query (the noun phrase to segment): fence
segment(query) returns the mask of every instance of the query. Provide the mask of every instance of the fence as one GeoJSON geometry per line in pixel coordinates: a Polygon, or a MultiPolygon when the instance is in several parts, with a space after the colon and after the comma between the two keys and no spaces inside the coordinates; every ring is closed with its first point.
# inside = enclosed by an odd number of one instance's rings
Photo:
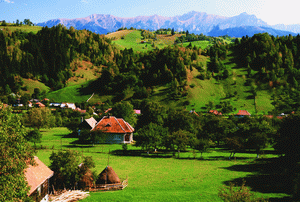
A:
{"type": "Polygon", "coordinates": [[[128,186],[128,179],[124,180],[121,184],[96,184],[96,186],[91,187],[87,187],[89,191],[105,191],[118,190],[122,190],[126,187],[128,186]]]}

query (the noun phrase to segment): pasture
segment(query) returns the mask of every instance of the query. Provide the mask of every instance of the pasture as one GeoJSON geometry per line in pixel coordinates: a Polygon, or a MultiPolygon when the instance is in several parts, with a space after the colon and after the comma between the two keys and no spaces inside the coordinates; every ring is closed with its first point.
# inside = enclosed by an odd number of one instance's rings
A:
{"type": "Polygon", "coordinates": [[[43,28],[40,26],[30,26],[26,25],[20,26],[12,26],[8,24],[8,26],[0,26],[0,29],[5,29],[5,28],[10,30],[11,31],[20,30],[24,32],[31,32],[35,34],[43,28]]]}
{"type": "Polygon", "coordinates": [[[179,159],[177,153],[167,152],[150,153],[149,155],[138,147],[128,145],[128,152],[123,152],[121,145],[115,145],[103,144],[94,146],[78,144],[77,138],[67,136],[69,132],[67,128],[55,128],[51,129],[42,129],[43,135],[42,142],[36,145],[44,149],[39,149],[37,155],[46,165],[50,165],[49,157],[52,151],[56,151],[60,149],[67,150],[67,149],[76,150],[85,156],[92,156],[96,166],[95,170],[99,173],[106,167],[109,159],[109,163],[121,179],[125,179],[128,177],[129,185],[122,191],[96,192],[89,194],[92,195],[82,201],[221,201],[217,195],[219,188],[231,182],[241,183],[242,179],[246,179],[246,185],[250,187],[257,196],[268,198],[274,201],[279,201],[288,196],[289,189],[287,185],[279,181],[271,174],[263,173],[264,167],[268,162],[278,158],[272,148],[266,149],[261,159],[256,160],[256,154],[251,152],[236,154],[236,159],[229,160],[230,151],[222,148],[211,148],[211,152],[203,154],[203,159],[200,158],[201,154],[188,149],[186,152],[181,152],[179,159]]]}

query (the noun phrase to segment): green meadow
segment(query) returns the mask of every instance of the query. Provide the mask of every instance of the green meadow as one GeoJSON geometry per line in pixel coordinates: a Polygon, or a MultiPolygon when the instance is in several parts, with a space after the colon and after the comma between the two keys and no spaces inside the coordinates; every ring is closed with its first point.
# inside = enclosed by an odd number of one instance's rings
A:
{"type": "Polygon", "coordinates": [[[26,93],[33,94],[34,90],[34,88],[39,88],[41,92],[44,91],[48,92],[50,89],[50,88],[41,82],[40,82],[37,80],[27,79],[23,78],[23,82],[24,82],[23,86],[25,86],[27,88],[25,92],[24,90],[23,93],[26,93]]]}
{"type": "Polygon", "coordinates": [[[107,166],[109,158],[109,164],[118,175],[121,180],[128,178],[129,184],[124,190],[119,191],[97,192],[91,192],[89,197],[82,201],[222,201],[218,196],[219,188],[232,182],[240,183],[244,178],[257,197],[269,198],[278,201],[289,196],[283,184],[278,183],[274,178],[274,184],[265,184],[260,181],[260,175],[264,180],[269,176],[266,174],[262,175],[261,170],[263,163],[278,157],[273,152],[272,148],[266,149],[260,160],[255,159],[256,154],[249,152],[236,154],[236,159],[228,159],[230,152],[221,148],[211,148],[211,152],[203,154],[203,159],[200,158],[200,153],[189,150],[185,152],[181,152],[179,158],[177,153],[167,152],[150,153],[149,155],[138,147],[128,145],[128,151],[124,153],[121,145],[100,144],[95,146],[78,144],[75,138],[68,136],[69,132],[67,128],[42,129],[43,136],[41,143],[37,144],[38,148],[44,148],[38,150],[37,155],[46,165],[50,165],[49,157],[52,151],[62,150],[76,150],[85,156],[92,156],[96,166],[95,170],[99,173],[107,166]]]}
{"type": "Polygon", "coordinates": [[[40,26],[30,26],[26,25],[20,26],[13,26],[7,25],[9,26],[0,26],[0,29],[2,29],[6,28],[10,30],[11,31],[20,30],[24,32],[31,32],[35,34],[43,28],[40,26]]]}
{"type": "Polygon", "coordinates": [[[83,102],[87,100],[91,97],[92,93],[90,92],[85,92],[82,90],[84,85],[82,84],[76,84],[78,85],[74,85],[63,88],[56,91],[53,91],[47,94],[47,98],[55,101],[56,102],[74,102],[72,103],[79,102],[83,102]]]}
{"type": "Polygon", "coordinates": [[[129,32],[125,32],[127,33],[123,35],[123,39],[121,38],[117,40],[114,40],[112,43],[116,45],[119,49],[124,50],[126,47],[127,49],[132,48],[133,50],[134,51],[144,52],[146,51],[153,50],[153,48],[150,43],[146,42],[147,43],[141,43],[142,40],[141,31],[133,30],[135,31],[129,32]]]}

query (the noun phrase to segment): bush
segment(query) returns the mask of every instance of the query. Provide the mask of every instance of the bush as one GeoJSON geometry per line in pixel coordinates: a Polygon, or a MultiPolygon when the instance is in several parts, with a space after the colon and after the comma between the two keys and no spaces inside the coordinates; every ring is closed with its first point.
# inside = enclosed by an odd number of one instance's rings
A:
{"type": "Polygon", "coordinates": [[[195,84],[191,84],[190,87],[193,88],[195,87],[195,84]]]}
{"type": "Polygon", "coordinates": [[[205,72],[200,73],[198,76],[197,74],[197,78],[198,78],[202,80],[203,80],[207,77],[206,76],[205,72]]]}
{"type": "Polygon", "coordinates": [[[127,151],[128,149],[128,145],[126,144],[122,144],[122,147],[123,151],[127,151]]]}
{"type": "Polygon", "coordinates": [[[219,189],[219,191],[218,195],[223,201],[228,202],[267,202],[268,200],[269,199],[259,198],[255,197],[254,194],[250,193],[250,189],[245,186],[245,181],[243,181],[242,185],[239,187],[235,186],[235,184],[231,183],[230,182],[230,186],[224,186],[224,187],[219,189]]]}

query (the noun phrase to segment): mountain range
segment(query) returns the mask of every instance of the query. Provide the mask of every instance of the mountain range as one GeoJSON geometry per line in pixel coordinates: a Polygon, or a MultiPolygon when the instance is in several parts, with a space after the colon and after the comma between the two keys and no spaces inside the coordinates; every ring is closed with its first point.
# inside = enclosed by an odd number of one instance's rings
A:
{"type": "Polygon", "coordinates": [[[133,27],[138,29],[155,30],[162,28],[173,28],[178,31],[182,31],[189,30],[190,33],[200,34],[201,33],[212,36],[228,35],[234,37],[239,37],[247,35],[251,36],[256,33],[268,32],[270,34],[275,35],[286,35],[290,34],[295,35],[300,32],[300,24],[288,25],[279,24],[277,25],[269,25],[254,15],[250,15],[246,13],[242,13],[239,15],[231,17],[226,17],[217,15],[209,14],[202,12],[191,11],[191,12],[179,16],[169,17],[165,17],[156,15],[148,16],[140,16],[129,18],[116,17],[112,15],[94,14],[84,18],[68,19],[55,19],[40,23],[36,25],[52,27],[58,24],[62,24],[69,28],[72,26],[77,29],[86,29],[101,34],[106,34],[109,32],[113,32],[122,27],[126,27],[128,28],[133,27]]]}

